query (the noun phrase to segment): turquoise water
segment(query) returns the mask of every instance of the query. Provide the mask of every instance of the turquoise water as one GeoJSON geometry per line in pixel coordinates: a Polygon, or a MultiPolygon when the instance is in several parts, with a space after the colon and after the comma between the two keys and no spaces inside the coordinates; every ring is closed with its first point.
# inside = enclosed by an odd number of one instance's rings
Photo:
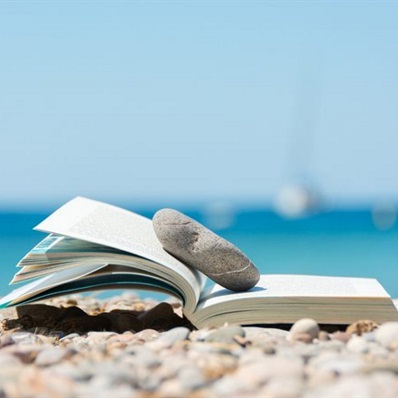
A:
{"type": "MultiPolygon", "coordinates": [[[[287,273],[325,275],[376,277],[393,297],[398,297],[398,225],[386,231],[379,230],[373,225],[370,210],[354,211],[336,211],[298,220],[286,220],[267,210],[243,209],[235,213],[231,227],[216,231],[237,245],[247,254],[263,273],[287,273]]],[[[24,254],[43,238],[44,234],[31,229],[47,215],[45,212],[24,214],[18,213],[0,213],[0,241],[1,277],[0,296],[13,289],[7,284],[16,271],[15,265],[24,254]]],[[[199,211],[187,211],[190,215],[202,222],[207,220],[199,211]]],[[[153,212],[149,210],[140,212],[151,217],[153,212]]]]}

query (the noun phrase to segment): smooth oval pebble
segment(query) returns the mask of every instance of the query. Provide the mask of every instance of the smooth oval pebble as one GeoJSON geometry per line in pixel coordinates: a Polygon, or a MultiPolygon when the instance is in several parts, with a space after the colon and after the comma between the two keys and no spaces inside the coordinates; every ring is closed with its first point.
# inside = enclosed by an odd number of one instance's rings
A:
{"type": "Polygon", "coordinates": [[[255,266],[236,246],[224,239],[189,217],[173,209],[161,209],[153,216],[153,224],[154,230],[158,238],[165,250],[188,265],[198,270],[225,288],[236,291],[242,291],[247,290],[255,286],[259,280],[260,274],[255,266]]]}
{"type": "Polygon", "coordinates": [[[228,327],[223,327],[213,332],[208,336],[205,339],[206,342],[210,342],[231,343],[236,343],[235,338],[238,337],[245,337],[245,333],[244,329],[239,326],[226,326],[228,327]]]}
{"type": "Polygon", "coordinates": [[[310,342],[318,336],[320,329],[318,323],[314,319],[308,318],[302,318],[294,323],[290,330],[289,339],[293,341],[297,341],[310,342]]]}
{"type": "Polygon", "coordinates": [[[189,328],[183,327],[178,327],[171,329],[168,331],[161,333],[158,340],[162,343],[166,344],[164,345],[170,347],[178,342],[182,341],[187,339],[190,332],[189,328]]]}
{"type": "Polygon", "coordinates": [[[369,346],[365,339],[363,337],[357,336],[353,336],[347,343],[346,347],[348,351],[356,353],[364,354],[368,352],[369,352],[369,346]]]}
{"type": "Polygon", "coordinates": [[[387,348],[398,347],[398,322],[386,322],[379,327],[375,332],[375,338],[378,343],[387,348]]]}
{"type": "Polygon", "coordinates": [[[53,365],[60,362],[64,359],[74,354],[74,350],[70,349],[64,349],[57,347],[50,347],[46,348],[39,352],[34,363],[38,366],[48,366],[53,365]]]}

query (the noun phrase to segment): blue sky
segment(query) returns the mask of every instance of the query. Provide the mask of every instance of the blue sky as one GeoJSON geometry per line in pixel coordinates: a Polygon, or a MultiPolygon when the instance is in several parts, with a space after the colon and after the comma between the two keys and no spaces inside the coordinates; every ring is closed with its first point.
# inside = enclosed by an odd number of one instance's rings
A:
{"type": "Polygon", "coordinates": [[[186,1],[182,2],[152,1],[4,1],[0,2],[0,158],[1,182],[0,207],[20,207],[63,202],[78,194],[104,200],[167,204],[175,202],[193,203],[220,200],[268,204],[283,185],[292,181],[311,180],[329,201],[336,203],[364,203],[379,200],[398,200],[398,72],[398,3],[361,1],[306,2],[270,1],[186,1]]]}

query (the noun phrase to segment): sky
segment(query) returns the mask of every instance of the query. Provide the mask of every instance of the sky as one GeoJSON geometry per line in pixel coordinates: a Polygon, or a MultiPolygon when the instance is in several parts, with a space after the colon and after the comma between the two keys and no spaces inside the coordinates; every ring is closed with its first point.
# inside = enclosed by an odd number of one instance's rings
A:
{"type": "Polygon", "coordinates": [[[398,23],[398,2],[394,1],[142,1],[0,1],[0,159],[1,181],[0,208],[19,208],[61,203],[77,195],[115,202],[170,204],[174,202],[197,203],[222,201],[269,204],[282,187],[293,182],[309,182],[331,203],[358,204],[385,200],[398,202],[398,23]]]}

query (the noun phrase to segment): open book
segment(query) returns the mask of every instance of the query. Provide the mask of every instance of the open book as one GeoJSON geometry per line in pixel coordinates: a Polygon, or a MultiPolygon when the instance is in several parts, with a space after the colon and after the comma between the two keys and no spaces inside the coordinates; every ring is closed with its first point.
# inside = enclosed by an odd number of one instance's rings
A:
{"type": "Polygon", "coordinates": [[[293,275],[263,275],[255,287],[245,292],[232,292],[216,284],[205,289],[206,278],[202,274],[179,261],[163,249],[154,232],[151,220],[129,211],[107,204],[81,197],[77,197],[64,205],[35,228],[49,234],[19,262],[19,269],[11,283],[31,281],[0,299],[0,307],[17,305],[71,292],[117,288],[135,288],[162,291],[177,297],[182,301],[184,315],[197,327],[221,326],[225,323],[248,325],[255,324],[292,323],[303,317],[312,317],[320,323],[337,324],[348,324],[360,319],[371,319],[377,322],[398,320],[398,312],[388,294],[375,279],[293,275]]]}

